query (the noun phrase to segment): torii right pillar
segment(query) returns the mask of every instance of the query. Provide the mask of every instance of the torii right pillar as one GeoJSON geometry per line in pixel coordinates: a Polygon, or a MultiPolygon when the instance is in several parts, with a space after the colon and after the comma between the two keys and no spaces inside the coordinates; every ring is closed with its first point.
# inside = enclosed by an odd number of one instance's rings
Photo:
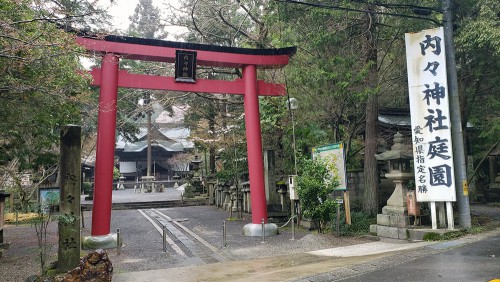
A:
{"type": "Polygon", "coordinates": [[[265,236],[275,235],[279,232],[276,224],[268,223],[268,217],[264,183],[263,162],[259,104],[257,86],[257,73],[255,65],[248,65],[243,67],[243,77],[245,88],[244,103],[246,132],[248,159],[248,163],[250,186],[250,194],[252,206],[252,223],[246,224],[243,228],[243,234],[246,236],[262,236],[264,231],[265,236]]]}

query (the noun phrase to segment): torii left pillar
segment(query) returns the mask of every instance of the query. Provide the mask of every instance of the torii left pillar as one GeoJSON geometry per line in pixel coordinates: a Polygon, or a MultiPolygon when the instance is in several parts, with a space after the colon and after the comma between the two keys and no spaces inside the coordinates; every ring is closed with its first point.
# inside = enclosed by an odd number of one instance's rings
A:
{"type": "Polygon", "coordinates": [[[83,249],[91,249],[100,248],[109,249],[118,247],[118,235],[110,233],[111,212],[112,198],[112,189],[114,162],[114,155],[117,108],[119,58],[115,54],[108,53],[103,56],[101,74],[104,82],[100,88],[98,120],[98,131],[97,136],[94,192],[91,236],[83,238],[83,249]]]}

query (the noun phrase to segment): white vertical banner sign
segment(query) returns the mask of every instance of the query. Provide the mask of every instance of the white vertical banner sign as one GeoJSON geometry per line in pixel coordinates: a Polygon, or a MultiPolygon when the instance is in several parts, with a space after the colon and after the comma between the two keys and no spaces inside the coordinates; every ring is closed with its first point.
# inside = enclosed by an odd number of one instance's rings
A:
{"type": "Polygon", "coordinates": [[[409,93],[411,114],[412,136],[414,163],[416,196],[418,202],[445,202],[456,201],[454,178],[451,132],[446,65],[443,27],[426,30],[416,33],[405,33],[409,93]]]}

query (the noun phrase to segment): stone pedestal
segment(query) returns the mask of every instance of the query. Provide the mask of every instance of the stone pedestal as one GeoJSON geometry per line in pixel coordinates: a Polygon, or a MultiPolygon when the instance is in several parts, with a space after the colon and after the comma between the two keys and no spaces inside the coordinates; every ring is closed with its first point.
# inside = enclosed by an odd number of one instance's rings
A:
{"type": "Polygon", "coordinates": [[[119,179],[117,186],[117,190],[123,190],[125,189],[124,185],[125,177],[121,176],[119,179]]]}
{"type": "Polygon", "coordinates": [[[377,214],[377,224],[370,227],[370,231],[377,234],[377,236],[398,239],[407,239],[408,214],[406,197],[407,191],[403,186],[403,183],[408,180],[413,178],[413,173],[392,172],[385,175],[386,177],[390,179],[395,183],[395,187],[394,191],[388,200],[387,205],[382,208],[382,214],[377,214]]]}
{"type": "Polygon", "coordinates": [[[217,185],[215,189],[215,203],[216,207],[222,207],[222,195],[223,197],[222,187],[218,185],[217,185]]]}
{"type": "Polygon", "coordinates": [[[154,176],[142,176],[141,179],[142,179],[141,188],[141,193],[145,193],[154,192],[155,189],[153,179],[154,181],[154,176]]]}
{"type": "Polygon", "coordinates": [[[212,205],[216,204],[215,187],[215,182],[213,181],[207,181],[207,188],[209,200],[209,205],[212,205]]]}
{"type": "Polygon", "coordinates": [[[277,225],[273,223],[269,223],[262,225],[263,224],[259,224],[247,223],[243,228],[243,232],[244,236],[259,237],[260,237],[264,234],[265,237],[269,236],[273,236],[278,234],[278,227],[277,225]]]}
{"type": "Polygon", "coordinates": [[[287,199],[286,194],[287,196],[287,190],[282,188],[283,189],[279,189],[278,192],[280,195],[280,199],[282,210],[283,212],[287,211],[290,204],[288,200],[287,199]]]}
{"type": "Polygon", "coordinates": [[[82,249],[86,250],[105,249],[112,249],[116,248],[120,245],[121,247],[122,243],[122,238],[117,235],[119,234],[115,233],[111,233],[107,235],[95,236],[91,236],[83,237],[82,240],[82,249]]]}
{"type": "Polygon", "coordinates": [[[241,182],[243,197],[243,211],[249,213],[251,213],[251,202],[250,191],[250,187],[249,182],[243,182],[242,184],[241,182]]]}
{"type": "Polygon", "coordinates": [[[230,190],[229,186],[224,186],[223,191],[223,203],[222,208],[225,210],[229,210],[230,204],[230,190]]]}

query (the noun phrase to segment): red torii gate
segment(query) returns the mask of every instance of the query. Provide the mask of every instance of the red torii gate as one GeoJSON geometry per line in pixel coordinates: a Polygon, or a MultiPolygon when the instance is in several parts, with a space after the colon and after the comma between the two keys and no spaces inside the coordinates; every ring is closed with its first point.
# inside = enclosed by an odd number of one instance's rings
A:
{"type": "MultiPolygon", "coordinates": [[[[244,104],[248,157],[249,177],[251,189],[252,223],[245,226],[244,233],[249,236],[261,236],[261,220],[268,221],[264,182],[261,132],[258,96],[282,96],[286,94],[284,85],[268,83],[257,79],[257,68],[281,68],[287,65],[290,57],[297,51],[295,47],[276,49],[251,49],[176,42],[128,37],[110,35],[100,39],[93,37],[77,37],[76,42],[91,52],[103,55],[101,68],[94,68],[90,73],[93,78],[92,85],[100,86],[95,173],[95,183],[91,233],[92,237],[111,236],[110,231],[112,192],[116,122],[117,93],[119,87],[179,91],[244,95],[244,104]],[[125,70],[119,70],[119,58],[174,63],[176,56],[176,50],[193,51],[197,54],[197,65],[206,66],[239,68],[243,70],[243,78],[232,81],[199,79],[194,83],[176,82],[174,77],[155,76],[129,73],[125,70]]],[[[273,233],[274,227],[266,224],[266,235],[273,233]]]]}

